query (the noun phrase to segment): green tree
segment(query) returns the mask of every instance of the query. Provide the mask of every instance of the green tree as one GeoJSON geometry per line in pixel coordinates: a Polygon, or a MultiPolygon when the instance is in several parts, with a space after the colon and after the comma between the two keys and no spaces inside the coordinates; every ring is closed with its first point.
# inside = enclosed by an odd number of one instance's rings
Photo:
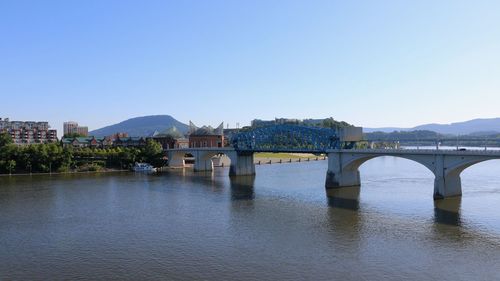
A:
{"type": "Polygon", "coordinates": [[[136,149],[132,148],[124,148],[119,154],[120,168],[130,168],[135,163],[137,158],[138,152],[136,149]]]}
{"type": "Polygon", "coordinates": [[[8,145],[13,143],[11,136],[7,133],[5,132],[1,132],[0,135],[0,148],[8,145]]]}
{"type": "Polygon", "coordinates": [[[13,171],[15,171],[16,163],[16,161],[14,160],[8,160],[6,163],[6,167],[9,172],[9,174],[12,174],[13,171]]]}
{"type": "Polygon", "coordinates": [[[157,142],[153,140],[148,140],[146,144],[142,149],[140,154],[141,160],[145,161],[145,162],[149,163],[155,167],[161,167],[164,165],[163,154],[163,149],[160,143],[157,142]]]}

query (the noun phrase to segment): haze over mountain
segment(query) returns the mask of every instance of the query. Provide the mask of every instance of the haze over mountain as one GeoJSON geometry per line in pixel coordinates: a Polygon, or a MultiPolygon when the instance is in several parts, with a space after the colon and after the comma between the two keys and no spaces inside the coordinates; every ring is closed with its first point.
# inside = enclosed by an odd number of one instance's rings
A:
{"type": "Polygon", "coordinates": [[[157,131],[161,132],[174,126],[179,130],[185,134],[188,130],[188,125],[181,122],[169,115],[154,115],[152,116],[146,116],[133,118],[126,120],[122,122],[89,132],[89,135],[93,135],[99,137],[107,136],[112,135],[119,132],[124,132],[129,134],[129,136],[148,136],[157,131]]]}
{"type": "Polygon", "coordinates": [[[380,128],[364,128],[364,132],[368,133],[378,131],[385,132],[402,131],[425,130],[433,131],[438,133],[445,134],[463,134],[486,133],[496,133],[500,132],[500,118],[491,118],[487,119],[475,119],[467,121],[448,124],[427,124],[421,125],[411,128],[386,127],[380,128]]]}

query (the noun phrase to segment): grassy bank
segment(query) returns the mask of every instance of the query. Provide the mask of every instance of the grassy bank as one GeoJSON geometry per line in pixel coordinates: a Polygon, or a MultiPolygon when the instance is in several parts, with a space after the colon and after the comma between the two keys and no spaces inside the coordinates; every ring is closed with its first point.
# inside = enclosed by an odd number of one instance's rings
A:
{"type": "Polygon", "coordinates": [[[257,164],[285,163],[294,162],[304,162],[320,160],[324,160],[325,155],[318,156],[313,154],[303,153],[255,153],[254,158],[254,162],[257,164]]]}
{"type": "Polygon", "coordinates": [[[313,154],[303,153],[255,153],[254,156],[255,159],[280,159],[284,160],[295,159],[305,159],[309,158],[312,159],[318,157],[323,158],[323,156],[317,156],[313,154]]]}

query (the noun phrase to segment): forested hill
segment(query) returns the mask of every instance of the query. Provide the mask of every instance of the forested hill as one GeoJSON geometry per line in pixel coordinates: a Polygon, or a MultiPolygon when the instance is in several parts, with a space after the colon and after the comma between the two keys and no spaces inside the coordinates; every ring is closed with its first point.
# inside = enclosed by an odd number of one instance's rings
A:
{"type": "Polygon", "coordinates": [[[480,132],[484,132],[480,134],[484,134],[485,132],[494,133],[500,133],[500,118],[489,118],[485,119],[475,119],[462,122],[457,122],[449,124],[427,124],[418,126],[411,128],[398,128],[394,127],[376,128],[364,128],[364,131],[370,133],[379,131],[389,133],[395,131],[433,131],[442,134],[446,134],[463,135],[475,133],[480,132]]]}
{"type": "Polygon", "coordinates": [[[181,122],[168,115],[156,115],[152,116],[148,116],[132,118],[122,122],[89,132],[89,134],[98,137],[108,136],[116,133],[120,133],[124,132],[129,134],[129,136],[148,136],[157,131],[162,131],[170,128],[174,126],[179,130],[185,134],[188,130],[188,125],[181,122]]]}

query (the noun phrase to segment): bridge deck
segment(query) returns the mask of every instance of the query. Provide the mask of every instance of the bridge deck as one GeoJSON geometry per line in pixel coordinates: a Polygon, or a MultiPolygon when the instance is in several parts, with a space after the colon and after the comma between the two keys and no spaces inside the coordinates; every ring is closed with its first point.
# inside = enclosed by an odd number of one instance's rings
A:
{"type": "Polygon", "coordinates": [[[402,154],[406,154],[433,155],[452,155],[461,156],[459,155],[468,156],[485,156],[500,157],[500,150],[461,150],[429,149],[352,149],[350,150],[344,149],[340,150],[330,150],[327,152],[340,152],[347,153],[370,154],[395,155],[402,154]]]}

